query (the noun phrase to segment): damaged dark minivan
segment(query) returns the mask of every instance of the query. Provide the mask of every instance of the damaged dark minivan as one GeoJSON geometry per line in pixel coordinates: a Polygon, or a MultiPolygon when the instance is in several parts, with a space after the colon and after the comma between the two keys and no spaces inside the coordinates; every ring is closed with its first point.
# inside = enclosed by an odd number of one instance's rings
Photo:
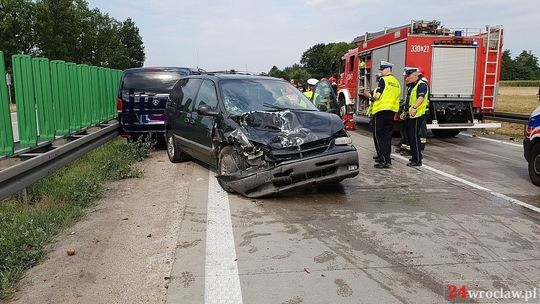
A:
{"type": "Polygon", "coordinates": [[[300,188],[329,183],[338,183],[359,173],[358,154],[343,126],[341,119],[337,115],[319,111],[302,93],[284,80],[269,77],[242,75],[209,73],[184,77],[176,83],[170,93],[165,112],[167,116],[166,127],[167,154],[172,163],[186,160],[191,156],[217,168],[218,172],[217,179],[224,190],[250,197],[259,197],[300,188]]]}

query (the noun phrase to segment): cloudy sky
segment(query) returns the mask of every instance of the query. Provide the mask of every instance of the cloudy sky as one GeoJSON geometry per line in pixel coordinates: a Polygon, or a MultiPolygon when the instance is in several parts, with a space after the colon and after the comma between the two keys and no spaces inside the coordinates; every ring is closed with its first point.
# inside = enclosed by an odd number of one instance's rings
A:
{"type": "Polygon", "coordinates": [[[268,72],[273,65],[283,68],[299,62],[302,53],[315,43],[350,42],[355,37],[367,32],[375,32],[387,27],[393,27],[408,24],[412,20],[438,20],[448,28],[483,28],[487,25],[502,24],[505,29],[505,46],[515,56],[523,50],[529,50],[540,57],[540,2],[536,0],[509,1],[505,0],[401,1],[331,0],[235,0],[231,1],[207,0],[132,0],[128,1],[112,0],[89,0],[90,7],[96,7],[117,19],[122,20],[131,17],[139,28],[146,48],[146,66],[198,66],[207,70],[235,69],[256,72],[268,72]]]}

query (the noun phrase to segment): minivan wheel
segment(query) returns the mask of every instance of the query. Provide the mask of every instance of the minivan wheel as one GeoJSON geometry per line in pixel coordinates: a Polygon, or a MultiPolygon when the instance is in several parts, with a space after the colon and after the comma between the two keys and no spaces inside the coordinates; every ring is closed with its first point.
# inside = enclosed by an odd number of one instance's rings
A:
{"type": "Polygon", "coordinates": [[[533,147],[529,158],[528,169],[530,178],[533,184],[540,186],[540,143],[536,143],[533,147]]]}
{"type": "Polygon", "coordinates": [[[187,160],[188,156],[179,148],[175,138],[171,130],[166,131],[167,152],[169,159],[172,163],[176,163],[181,162],[187,160]]]}
{"type": "MultiPolygon", "coordinates": [[[[245,162],[240,155],[236,152],[232,146],[225,146],[221,151],[219,155],[218,164],[219,175],[229,175],[239,173],[247,168],[245,162]]],[[[224,182],[218,179],[220,186],[226,191],[230,193],[235,193],[235,191],[231,188],[224,182]]]]}

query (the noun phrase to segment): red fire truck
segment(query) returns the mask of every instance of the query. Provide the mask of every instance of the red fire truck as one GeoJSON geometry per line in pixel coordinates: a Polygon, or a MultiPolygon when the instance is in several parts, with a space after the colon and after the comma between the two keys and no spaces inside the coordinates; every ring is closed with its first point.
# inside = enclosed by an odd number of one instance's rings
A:
{"type": "Polygon", "coordinates": [[[340,77],[338,81],[338,100],[347,114],[365,115],[370,101],[359,91],[359,87],[373,89],[377,86],[376,77],[380,61],[388,61],[394,64],[393,72],[402,85],[402,99],[405,99],[406,90],[402,75],[404,67],[421,67],[430,85],[430,100],[428,126],[436,136],[455,136],[462,130],[472,128],[493,128],[500,127],[500,123],[482,123],[483,114],[493,112],[496,105],[502,58],[502,46],[503,30],[502,26],[486,26],[486,29],[449,29],[441,26],[439,21],[412,21],[412,23],[374,33],[367,33],[353,40],[359,46],[347,52],[340,61],[340,77]]]}

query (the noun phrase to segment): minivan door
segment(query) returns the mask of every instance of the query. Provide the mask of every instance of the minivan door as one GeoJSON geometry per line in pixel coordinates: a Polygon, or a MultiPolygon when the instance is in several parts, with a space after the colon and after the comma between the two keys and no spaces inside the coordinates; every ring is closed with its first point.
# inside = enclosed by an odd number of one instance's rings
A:
{"type": "Polygon", "coordinates": [[[312,97],[312,101],[315,106],[321,111],[332,113],[339,115],[339,108],[334,90],[328,80],[324,79],[318,82],[314,90],[314,93],[312,97]]]}
{"type": "Polygon", "coordinates": [[[174,136],[183,150],[189,154],[193,154],[192,144],[190,142],[190,135],[194,128],[191,117],[191,113],[195,97],[202,82],[202,79],[194,78],[184,78],[179,80],[177,84],[175,85],[171,94],[171,105],[167,109],[168,119],[168,123],[170,126],[174,136]]]}
{"type": "Polygon", "coordinates": [[[213,111],[217,111],[218,100],[216,86],[212,80],[206,80],[203,81],[192,108],[190,120],[192,127],[188,138],[191,142],[195,155],[194,156],[208,163],[213,163],[214,161],[211,154],[213,147],[212,136],[213,138],[213,129],[215,117],[197,114],[197,110],[202,106],[209,106],[213,111]]]}

